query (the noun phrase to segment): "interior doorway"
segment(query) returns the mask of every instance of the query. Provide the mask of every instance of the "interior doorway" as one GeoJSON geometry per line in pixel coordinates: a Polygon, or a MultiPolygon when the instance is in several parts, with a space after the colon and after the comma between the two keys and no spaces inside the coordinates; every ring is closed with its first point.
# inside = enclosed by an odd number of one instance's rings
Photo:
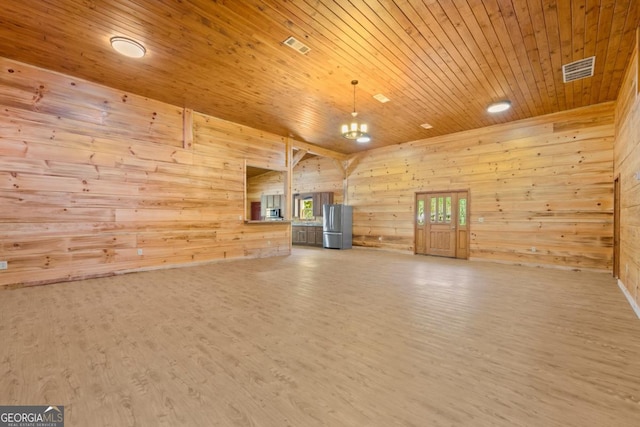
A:
{"type": "Polygon", "coordinates": [[[441,256],[455,258],[467,259],[469,255],[469,228],[468,224],[469,212],[469,202],[468,191],[433,192],[417,193],[415,207],[415,253],[419,254],[441,256]]]}

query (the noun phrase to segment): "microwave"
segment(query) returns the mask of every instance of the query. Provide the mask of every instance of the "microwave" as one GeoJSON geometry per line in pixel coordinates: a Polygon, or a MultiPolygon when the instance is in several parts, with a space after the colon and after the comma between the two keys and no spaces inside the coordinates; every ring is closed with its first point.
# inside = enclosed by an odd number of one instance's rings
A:
{"type": "Polygon", "coordinates": [[[265,216],[267,219],[280,218],[281,214],[280,209],[278,208],[267,208],[265,211],[265,216]]]}

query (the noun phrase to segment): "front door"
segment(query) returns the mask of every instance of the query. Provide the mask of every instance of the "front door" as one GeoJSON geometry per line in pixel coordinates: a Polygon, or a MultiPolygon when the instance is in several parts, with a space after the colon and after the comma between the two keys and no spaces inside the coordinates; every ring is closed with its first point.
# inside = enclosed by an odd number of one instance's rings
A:
{"type": "Polygon", "coordinates": [[[433,255],[457,258],[468,258],[468,252],[468,191],[456,191],[454,192],[420,193],[416,194],[416,206],[415,249],[417,254],[433,255]]]}

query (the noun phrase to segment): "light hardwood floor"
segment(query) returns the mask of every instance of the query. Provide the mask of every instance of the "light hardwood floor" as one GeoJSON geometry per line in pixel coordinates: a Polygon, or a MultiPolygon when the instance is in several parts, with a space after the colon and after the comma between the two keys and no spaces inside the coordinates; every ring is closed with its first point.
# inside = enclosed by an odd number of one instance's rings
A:
{"type": "Polygon", "coordinates": [[[640,425],[640,323],[610,275],[424,257],[360,249],[345,251],[295,248],[291,256],[140,273],[37,287],[0,291],[0,404],[64,404],[68,426],[634,426],[640,425]]]}

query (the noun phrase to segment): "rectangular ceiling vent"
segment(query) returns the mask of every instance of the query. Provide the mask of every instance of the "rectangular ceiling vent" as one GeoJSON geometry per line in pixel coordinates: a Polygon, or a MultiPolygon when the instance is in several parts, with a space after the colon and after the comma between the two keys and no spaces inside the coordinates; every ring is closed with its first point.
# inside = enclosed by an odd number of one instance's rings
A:
{"type": "Polygon", "coordinates": [[[384,95],[382,94],[377,94],[372,97],[382,103],[385,103],[390,101],[391,100],[384,95]]]}
{"type": "Polygon", "coordinates": [[[595,63],[595,56],[590,57],[570,63],[562,66],[563,74],[563,82],[566,83],[585,78],[592,77],[594,73],[595,63]]]}
{"type": "Polygon", "coordinates": [[[307,46],[292,36],[288,38],[282,43],[292,48],[302,54],[304,54],[308,53],[311,49],[307,46]]]}

